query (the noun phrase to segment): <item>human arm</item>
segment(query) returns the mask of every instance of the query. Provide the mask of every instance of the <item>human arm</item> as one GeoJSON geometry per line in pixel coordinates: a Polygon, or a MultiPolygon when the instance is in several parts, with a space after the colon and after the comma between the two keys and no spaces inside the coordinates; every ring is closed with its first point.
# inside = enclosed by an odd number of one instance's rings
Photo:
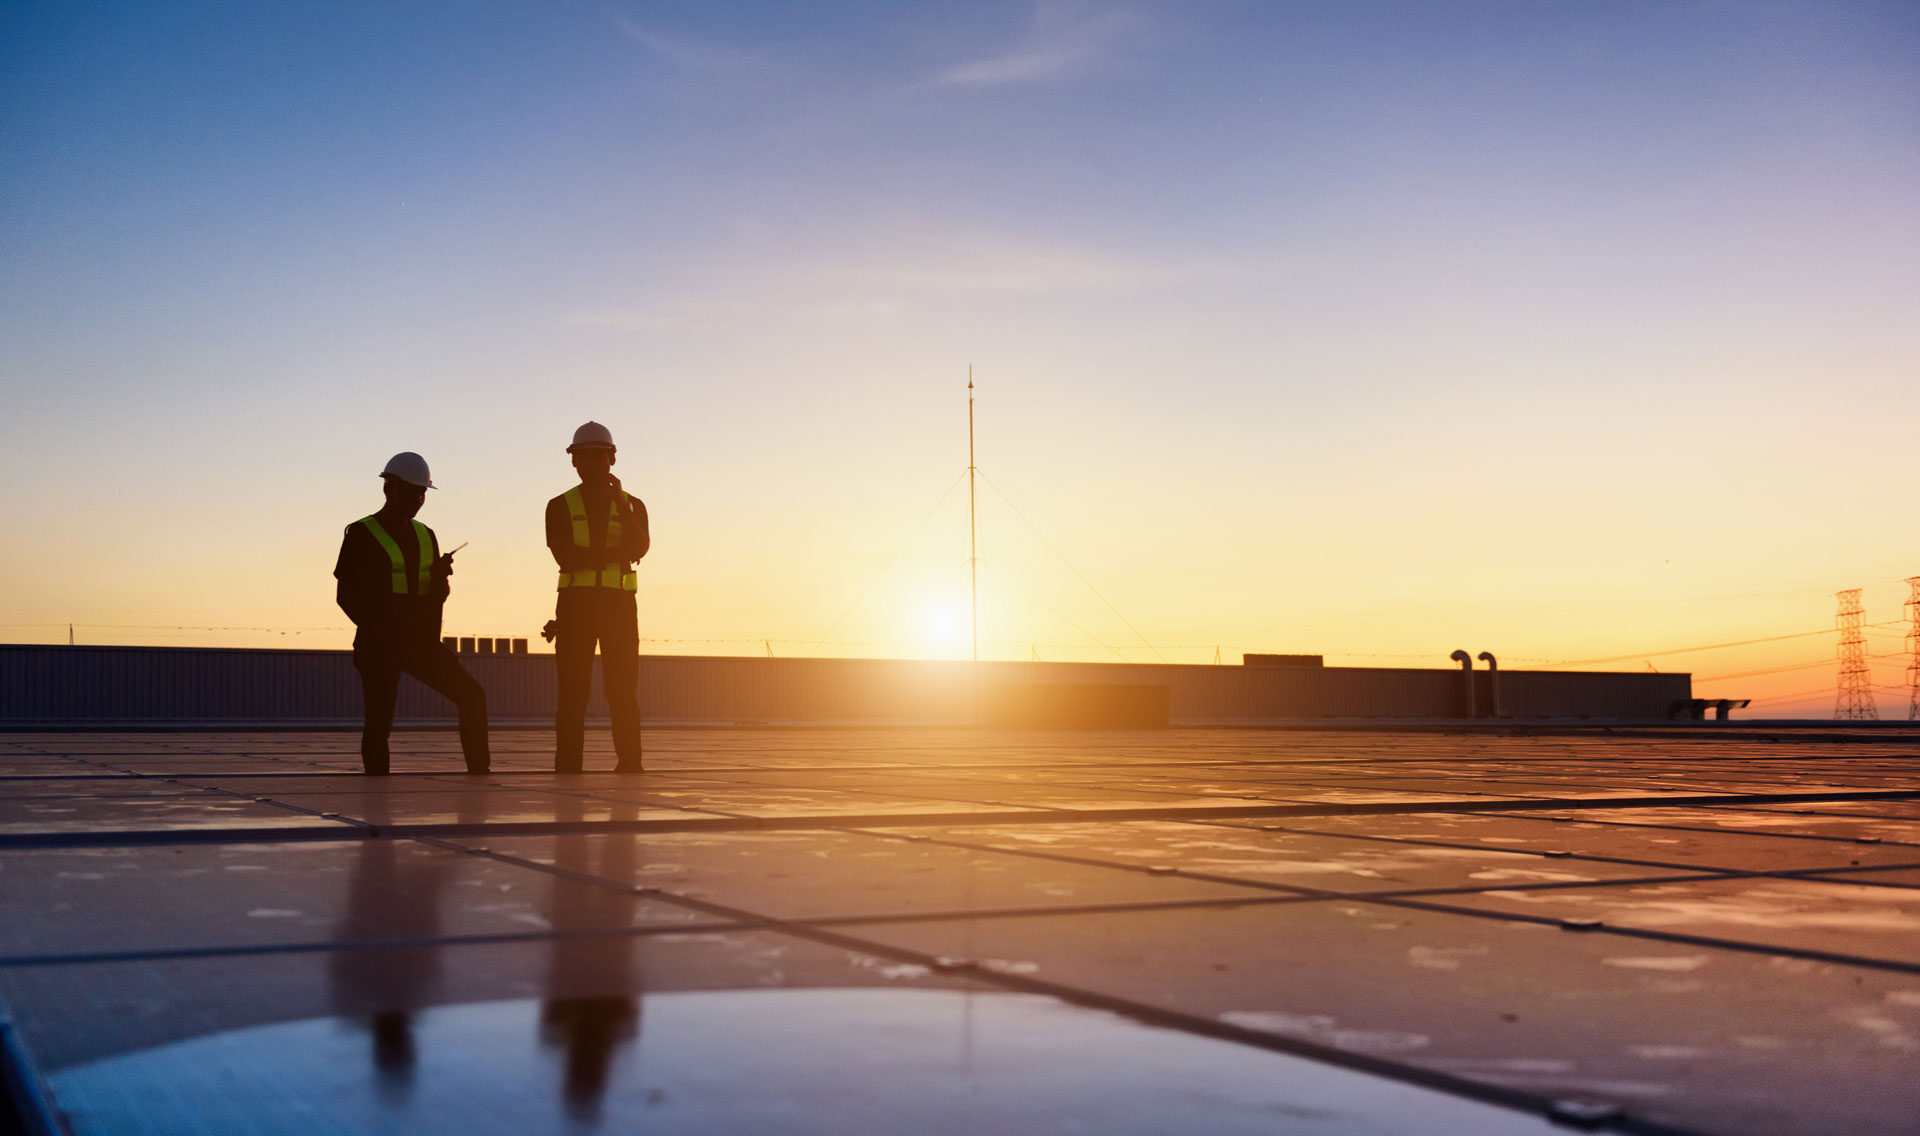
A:
{"type": "Polygon", "coordinates": [[[600,565],[595,550],[578,548],[573,545],[572,523],[563,498],[554,498],[548,502],[545,513],[545,531],[547,546],[557,565],[564,570],[597,569],[600,565]]]}
{"type": "Polygon", "coordinates": [[[629,497],[627,501],[629,508],[628,515],[622,526],[622,554],[630,564],[638,562],[649,552],[651,542],[648,512],[644,503],[638,497],[629,497]]]}
{"type": "Polygon", "coordinates": [[[621,526],[621,539],[618,550],[618,561],[628,565],[635,564],[645,556],[650,547],[650,533],[647,509],[641,500],[626,493],[618,476],[608,472],[606,484],[615,501],[620,502],[621,526]]]}
{"type": "Polygon", "coordinates": [[[371,537],[366,537],[362,528],[356,524],[345,530],[334,573],[336,580],[336,602],[357,627],[368,625],[377,619],[376,599],[370,596],[367,576],[366,555],[367,549],[363,546],[371,543],[371,537]]]}
{"type": "Polygon", "coordinates": [[[336,591],[336,603],[349,617],[357,628],[367,623],[369,614],[361,598],[346,579],[337,580],[336,591]]]}
{"type": "Polygon", "coordinates": [[[453,552],[441,553],[436,533],[428,529],[434,555],[431,563],[429,595],[443,604],[450,596],[450,577],[453,573],[453,552]]]}
{"type": "MultiPolygon", "coordinates": [[[[597,571],[612,563],[630,564],[644,556],[650,544],[645,507],[635,500],[624,506],[621,519],[621,540],[618,548],[580,548],[574,545],[572,520],[563,497],[550,500],[545,513],[545,533],[548,548],[558,566],[565,571],[597,571]]],[[[589,503],[588,510],[604,510],[607,502],[603,499],[597,505],[589,503]]],[[[610,479],[617,493],[618,479],[610,479]]]]}

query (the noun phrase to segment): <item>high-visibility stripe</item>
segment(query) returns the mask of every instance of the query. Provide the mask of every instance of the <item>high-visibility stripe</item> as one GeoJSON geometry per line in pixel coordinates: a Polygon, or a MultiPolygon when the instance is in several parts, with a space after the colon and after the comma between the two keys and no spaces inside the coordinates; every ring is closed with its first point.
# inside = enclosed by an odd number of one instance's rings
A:
{"type": "MultiPolygon", "coordinates": [[[[637,574],[625,569],[624,562],[614,561],[595,569],[560,570],[557,587],[599,587],[637,592],[637,574]]],[[[562,496],[569,513],[574,547],[580,549],[590,549],[592,544],[582,486],[574,486],[562,496]]],[[[621,507],[631,502],[630,495],[622,491],[617,498],[609,498],[609,514],[603,547],[608,551],[618,550],[622,540],[621,507]]]]}
{"type": "MultiPolygon", "coordinates": [[[[361,522],[388,555],[391,569],[391,586],[393,594],[402,595],[410,594],[404,556],[398,544],[373,515],[362,518],[361,522]]],[[[411,522],[419,545],[419,556],[417,576],[418,585],[417,594],[424,596],[429,592],[433,545],[430,530],[421,522],[416,519],[411,522]]]]}
{"type": "Polygon", "coordinates": [[[391,586],[394,594],[406,594],[408,589],[403,555],[397,544],[373,516],[369,515],[360,522],[387,553],[391,566],[391,586]]]}
{"type": "Polygon", "coordinates": [[[430,594],[430,571],[434,549],[433,538],[428,527],[416,519],[412,521],[419,545],[419,563],[418,572],[419,594],[423,596],[430,594]]]}
{"type": "Polygon", "coordinates": [[[568,490],[563,496],[571,518],[573,547],[582,549],[590,547],[590,536],[581,488],[577,486],[568,490]]]}

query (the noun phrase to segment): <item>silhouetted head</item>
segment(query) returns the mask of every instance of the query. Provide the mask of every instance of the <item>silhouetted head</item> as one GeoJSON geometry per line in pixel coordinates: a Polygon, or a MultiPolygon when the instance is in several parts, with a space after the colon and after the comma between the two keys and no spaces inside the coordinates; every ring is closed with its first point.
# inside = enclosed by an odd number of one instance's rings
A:
{"type": "Polygon", "coordinates": [[[615,460],[616,450],[611,433],[605,426],[590,420],[576,430],[568,450],[574,466],[585,484],[594,484],[605,480],[615,460]]]}
{"type": "Polygon", "coordinates": [[[413,518],[423,506],[426,494],[426,487],[413,484],[392,475],[383,475],[384,491],[387,503],[385,511],[407,519],[413,518]]]}
{"type": "Polygon", "coordinates": [[[616,453],[612,447],[600,448],[574,448],[571,455],[573,467],[579,472],[583,483],[591,484],[604,481],[615,461],[616,453]]]}

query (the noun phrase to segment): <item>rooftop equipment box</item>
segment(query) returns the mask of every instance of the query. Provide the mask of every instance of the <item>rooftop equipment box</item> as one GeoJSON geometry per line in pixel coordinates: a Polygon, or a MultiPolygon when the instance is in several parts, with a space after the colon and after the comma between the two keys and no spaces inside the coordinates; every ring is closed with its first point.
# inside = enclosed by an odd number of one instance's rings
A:
{"type": "Polygon", "coordinates": [[[1040,683],[989,686],[983,716],[987,726],[1021,728],[1166,728],[1170,721],[1170,687],[1163,685],[1040,683]]]}

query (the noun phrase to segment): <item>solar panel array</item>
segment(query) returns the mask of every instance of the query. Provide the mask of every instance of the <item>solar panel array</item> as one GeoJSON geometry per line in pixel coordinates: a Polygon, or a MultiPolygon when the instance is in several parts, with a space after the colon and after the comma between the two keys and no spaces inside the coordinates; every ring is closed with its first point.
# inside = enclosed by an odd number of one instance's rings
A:
{"type": "Polygon", "coordinates": [[[451,734],[401,734],[392,778],[363,778],[350,732],[0,735],[0,998],[17,1123],[73,1132],[924,1131],[1531,1132],[1559,1123],[1635,1132],[1911,1133],[1920,1110],[1920,741],[1907,733],[1703,730],[1539,735],[1212,730],[1116,732],[654,730],[644,776],[550,774],[550,734],[498,732],[492,775],[463,775],[451,734]]]}

